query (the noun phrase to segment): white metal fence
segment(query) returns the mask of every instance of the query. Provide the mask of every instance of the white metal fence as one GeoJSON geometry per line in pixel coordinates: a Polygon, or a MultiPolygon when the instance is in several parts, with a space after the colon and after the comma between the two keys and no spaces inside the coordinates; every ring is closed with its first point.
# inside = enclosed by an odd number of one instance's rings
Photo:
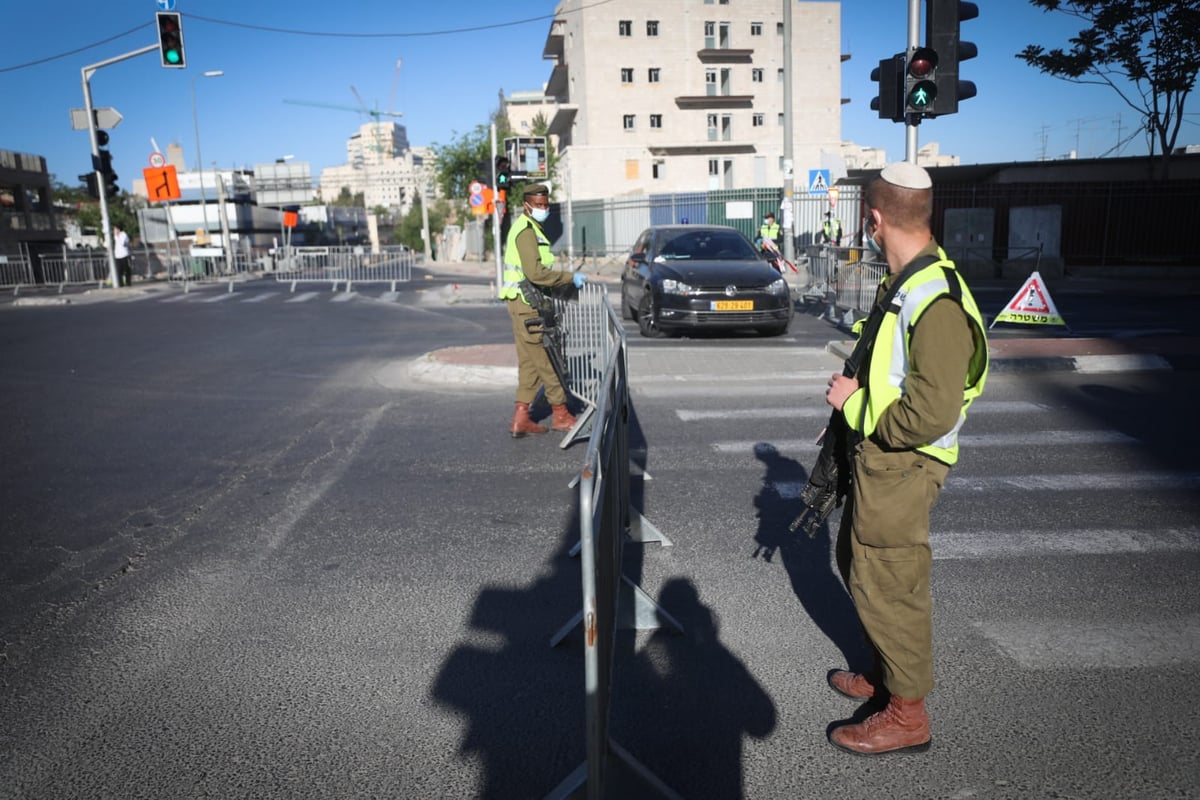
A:
{"type": "Polygon", "coordinates": [[[294,247],[281,251],[275,262],[274,276],[277,281],[290,283],[292,292],[299,283],[325,282],[331,284],[335,292],[343,282],[348,293],[355,283],[390,283],[394,292],[396,283],[411,281],[413,266],[418,263],[418,255],[407,248],[387,248],[376,254],[363,247],[294,247]]]}
{"type": "Polygon", "coordinates": [[[33,274],[30,259],[25,255],[15,256],[0,256],[0,288],[6,289],[10,288],[14,289],[14,294],[23,285],[33,284],[33,274]]]}

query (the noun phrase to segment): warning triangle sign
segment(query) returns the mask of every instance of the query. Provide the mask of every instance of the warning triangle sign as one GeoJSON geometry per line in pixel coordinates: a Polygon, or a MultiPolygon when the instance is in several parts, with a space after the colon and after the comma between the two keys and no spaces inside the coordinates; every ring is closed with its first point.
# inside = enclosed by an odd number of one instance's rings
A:
{"type": "Polygon", "coordinates": [[[1068,327],[1058,311],[1039,273],[1034,271],[1021,288],[992,322],[989,328],[999,322],[1007,322],[1021,324],[1033,324],[1056,325],[1068,327]]]}

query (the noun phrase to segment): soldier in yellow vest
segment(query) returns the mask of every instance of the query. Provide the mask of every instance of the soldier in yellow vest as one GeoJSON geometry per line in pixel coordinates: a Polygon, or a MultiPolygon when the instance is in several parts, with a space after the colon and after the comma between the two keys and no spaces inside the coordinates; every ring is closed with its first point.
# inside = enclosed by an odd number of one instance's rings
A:
{"type": "Polygon", "coordinates": [[[829,673],[828,682],[838,692],[858,701],[873,701],[878,711],[859,723],[842,725],[829,734],[836,747],[862,754],[928,749],[932,740],[925,698],[933,686],[932,654],[930,512],[958,455],[958,434],[972,401],[981,394],[987,374],[987,347],[984,323],[968,287],[931,235],[932,183],[926,170],[906,162],[886,166],[865,190],[867,245],[886,261],[889,271],[880,288],[878,303],[897,280],[903,285],[891,300],[856,377],[834,375],[828,383],[827,402],[842,413],[857,443],[852,454],[852,484],[837,539],[837,561],[876,659],[873,668],[862,674],[840,669],[829,673]]]}
{"type": "Polygon", "coordinates": [[[535,399],[539,388],[543,388],[553,413],[552,429],[564,431],[570,430],[577,422],[566,407],[566,393],[557,376],[542,343],[542,334],[528,331],[524,322],[538,316],[520,288],[524,279],[540,287],[554,287],[572,283],[580,289],[586,281],[585,275],[551,269],[555,259],[550,248],[550,242],[541,225],[549,216],[549,189],[543,184],[533,184],[524,191],[523,212],[510,226],[505,246],[503,275],[498,297],[505,299],[512,324],[518,362],[518,382],[514,415],[510,427],[512,438],[519,438],[531,433],[546,433],[547,427],[533,421],[529,414],[530,405],[535,399]]]}

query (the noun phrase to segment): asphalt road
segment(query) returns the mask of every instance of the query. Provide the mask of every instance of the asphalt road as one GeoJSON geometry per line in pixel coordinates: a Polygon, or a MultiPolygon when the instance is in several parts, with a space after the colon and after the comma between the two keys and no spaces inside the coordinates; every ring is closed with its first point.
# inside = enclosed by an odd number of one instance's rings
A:
{"type": "MultiPolygon", "coordinates": [[[[583,759],[583,670],[578,635],[551,649],[548,639],[579,607],[574,478],[583,448],[560,449],[556,438],[508,439],[511,388],[398,382],[404,362],[436,347],[508,342],[507,316],[495,306],[437,304],[432,293],[286,296],[262,286],[232,295],[0,310],[5,408],[0,467],[0,798],[543,797],[583,759]]],[[[628,546],[626,569],[686,630],[622,635],[617,660],[612,736],[684,798],[883,797],[1200,797],[1195,671],[1200,660],[1200,476],[1191,457],[1200,439],[1190,419],[1196,372],[996,374],[968,422],[963,454],[934,515],[937,688],[930,699],[935,747],[922,757],[854,758],[827,745],[825,727],[856,710],[824,685],[825,671],[860,657],[851,608],[830,567],[828,531],[811,540],[783,536],[825,417],[820,388],[837,359],[821,351],[826,323],[802,317],[785,338],[715,337],[649,343],[630,335],[635,505],[674,545],[628,546]]]]}

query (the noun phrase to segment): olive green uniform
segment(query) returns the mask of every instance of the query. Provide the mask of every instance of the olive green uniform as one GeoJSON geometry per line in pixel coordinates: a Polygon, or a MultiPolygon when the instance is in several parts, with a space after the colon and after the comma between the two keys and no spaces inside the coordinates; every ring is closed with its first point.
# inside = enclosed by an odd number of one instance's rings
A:
{"type": "MultiPolygon", "coordinates": [[[[518,384],[515,398],[516,402],[530,404],[536,397],[539,387],[544,386],[547,402],[552,406],[566,403],[566,393],[558,378],[542,343],[542,333],[529,331],[524,324],[526,320],[536,318],[538,313],[519,296],[506,301],[513,329],[518,365],[518,384]]],[[[541,226],[530,218],[530,226],[516,235],[515,244],[525,277],[532,283],[540,287],[562,286],[573,282],[573,273],[552,269],[541,263],[535,226],[539,231],[541,226]]]]}
{"type": "MultiPolygon", "coordinates": [[[[853,460],[853,487],[841,521],[836,549],[839,569],[848,587],[867,636],[876,651],[884,685],[893,695],[910,699],[924,698],[932,689],[932,646],[931,551],[929,541],[929,516],[949,472],[948,466],[915,450],[955,427],[963,402],[963,389],[975,345],[970,319],[959,304],[947,296],[932,302],[913,327],[903,394],[883,411],[873,434],[856,447],[853,460]]],[[[916,258],[938,254],[933,240],[916,258]]],[[[898,276],[890,274],[879,292],[881,297],[898,276]]],[[[860,386],[866,384],[866,373],[859,373],[860,386]]]]}

